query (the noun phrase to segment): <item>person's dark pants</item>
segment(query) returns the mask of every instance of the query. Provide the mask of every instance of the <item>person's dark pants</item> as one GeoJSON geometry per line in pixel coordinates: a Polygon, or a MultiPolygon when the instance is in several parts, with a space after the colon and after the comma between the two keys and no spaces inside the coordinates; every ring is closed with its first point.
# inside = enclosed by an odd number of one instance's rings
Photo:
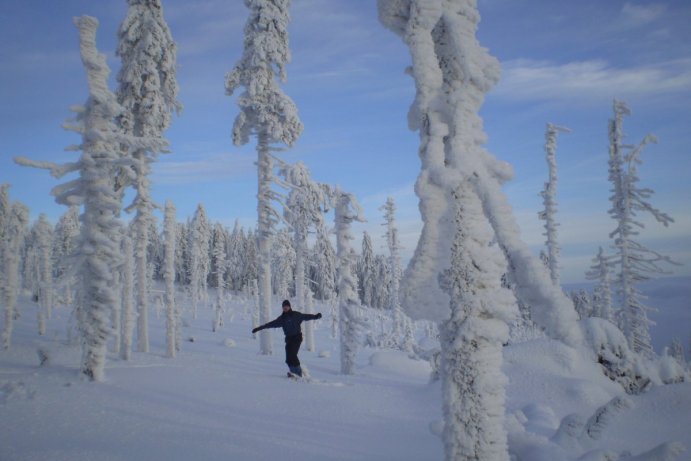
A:
{"type": "Polygon", "coordinates": [[[298,352],[301,345],[303,339],[301,334],[291,336],[285,336],[285,342],[286,362],[289,368],[292,373],[300,375],[302,374],[300,364],[298,357],[298,352]]]}

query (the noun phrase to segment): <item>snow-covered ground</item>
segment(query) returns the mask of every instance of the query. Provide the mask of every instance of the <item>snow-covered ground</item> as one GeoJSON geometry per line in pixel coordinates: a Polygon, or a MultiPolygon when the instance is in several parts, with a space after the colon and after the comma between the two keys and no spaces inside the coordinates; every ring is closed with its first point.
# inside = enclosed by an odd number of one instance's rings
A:
{"type": "MultiPolygon", "coordinates": [[[[164,316],[151,311],[151,354],[134,353],[130,362],[109,355],[104,383],[90,383],[78,378],[79,347],[67,345],[68,309],[56,308],[44,337],[36,335],[36,307],[22,297],[20,319],[16,322],[11,350],[0,352],[0,460],[4,461],[267,460],[443,460],[443,445],[438,435],[441,418],[440,382],[430,382],[430,365],[399,352],[364,348],[359,351],[355,375],[340,375],[338,340],[331,339],[327,309],[317,306],[325,314],[316,331],[316,352],[301,349],[300,358],[311,374],[312,382],[297,382],[285,377],[282,332],[273,330],[274,356],[258,355],[259,341],[252,338],[250,320],[242,318],[243,308],[230,302],[234,315],[218,333],[211,332],[212,309],[202,309],[195,321],[186,313],[182,350],[176,359],[165,358],[164,316]],[[41,367],[38,350],[48,351],[48,361],[41,367]]],[[[674,459],[691,460],[691,383],[655,387],[643,395],[628,396],[577,351],[554,341],[542,339],[505,347],[504,370],[509,378],[506,422],[513,459],[525,461],[576,459],[594,449],[636,455],[665,442],[681,442],[688,450],[674,459]],[[618,395],[628,399],[621,410],[612,413],[598,436],[565,439],[554,436],[563,417],[576,412],[584,422],[600,407],[618,395]]]]}

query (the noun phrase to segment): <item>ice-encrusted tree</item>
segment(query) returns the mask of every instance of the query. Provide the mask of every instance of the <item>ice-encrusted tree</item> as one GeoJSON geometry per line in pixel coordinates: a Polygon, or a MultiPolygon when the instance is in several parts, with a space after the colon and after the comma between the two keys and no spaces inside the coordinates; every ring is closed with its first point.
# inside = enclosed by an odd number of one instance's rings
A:
{"type": "Polygon", "coordinates": [[[443,433],[447,460],[508,460],[508,447],[504,424],[504,409],[506,377],[502,372],[502,349],[509,336],[508,324],[518,315],[514,293],[502,286],[501,275],[506,271],[506,261],[498,246],[490,246],[492,231],[483,213],[481,203],[470,182],[465,182],[454,193],[457,204],[455,223],[457,230],[451,249],[451,265],[440,278],[440,284],[450,295],[451,317],[440,325],[442,394],[445,424],[443,433]]]}
{"type": "MultiPolygon", "coordinates": [[[[271,205],[276,193],[272,190],[273,160],[270,152],[272,143],[281,143],[291,146],[295,143],[303,129],[295,104],[279,87],[276,76],[285,82],[286,76],[285,66],[291,59],[288,41],[288,29],[290,0],[244,0],[250,12],[244,31],[245,35],[243,55],[233,70],[226,75],[225,92],[231,96],[241,85],[246,90],[237,98],[240,111],[233,126],[233,142],[237,145],[243,145],[249,142],[250,135],[257,136],[258,195],[258,218],[256,231],[258,260],[258,282],[260,302],[260,323],[271,321],[271,242],[278,215],[271,205]]],[[[273,354],[270,329],[260,331],[260,352],[265,355],[273,354]]]]}
{"type": "Polygon", "coordinates": [[[0,289],[1,301],[4,306],[4,325],[2,333],[2,349],[10,349],[14,322],[18,314],[17,310],[17,300],[20,288],[20,259],[21,249],[29,230],[29,209],[23,204],[19,202],[10,202],[7,193],[7,187],[3,186],[0,192],[0,219],[0,255],[2,255],[2,266],[0,282],[2,282],[0,289]]]}
{"type": "Polygon", "coordinates": [[[375,277],[374,254],[370,235],[364,230],[360,256],[358,262],[357,271],[359,284],[358,288],[360,297],[362,304],[369,307],[373,307],[373,294],[375,290],[375,277]]]}
{"type": "Polygon", "coordinates": [[[356,257],[350,243],[353,239],[351,225],[353,221],[364,222],[362,211],[354,195],[342,191],[337,187],[333,192],[333,199],[335,206],[335,228],[337,244],[338,272],[339,323],[340,337],[340,353],[341,373],[348,375],[353,374],[355,370],[355,358],[358,346],[359,336],[363,327],[363,320],[358,316],[359,300],[357,293],[357,285],[353,272],[356,257]]]}
{"type": "Polygon", "coordinates": [[[72,305],[76,280],[74,276],[73,266],[72,262],[78,245],[78,240],[80,232],[79,215],[79,208],[76,206],[71,206],[66,213],[60,217],[55,227],[53,247],[53,253],[55,268],[55,282],[58,293],[62,293],[62,303],[68,306],[72,305]]]}
{"type": "Polygon", "coordinates": [[[35,284],[35,294],[38,304],[38,311],[37,318],[39,335],[45,334],[46,328],[46,322],[51,316],[54,296],[53,275],[53,227],[48,220],[46,215],[41,213],[38,220],[34,224],[31,229],[31,254],[27,254],[27,259],[33,259],[33,269],[31,275],[35,284]]]}
{"type": "Polygon", "coordinates": [[[597,281],[597,285],[594,289],[593,296],[593,307],[595,316],[614,322],[611,286],[611,264],[608,257],[604,253],[602,247],[600,247],[596,256],[592,261],[593,263],[590,268],[586,273],[586,279],[589,280],[597,281]]]}
{"type": "MultiPolygon", "coordinates": [[[[308,258],[308,249],[307,240],[310,229],[324,227],[324,213],[328,208],[329,197],[324,187],[312,179],[309,170],[304,163],[300,161],[293,165],[287,165],[281,169],[281,173],[290,189],[285,203],[284,216],[293,233],[293,245],[295,252],[295,265],[294,278],[296,301],[297,305],[306,313],[311,314],[307,300],[305,275],[306,271],[305,265],[308,258]]],[[[305,327],[306,337],[313,338],[314,322],[306,322],[305,327]]]]}
{"type": "Polygon", "coordinates": [[[176,214],[176,210],[172,201],[168,200],[165,204],[163,233],[164,235],[164,262],[163,275],[165,286],[166,329],[167,357],[174,358],[178,349],[178,345],[176,340],[179,327],[178,311],[175,300],[175,259],[177,235],[177,227],[175,219],[176,214]]]}
{"type": "Polygon", "coordinates": [[[79,28],[81,57],[86,70],[90,96],[84,106],[74,108],[78,115],[75,124],[66,127],[82,135],[82,144],[71,149],[82,151],[79,161],[62,165],[33,161],[21,158],[15,160],[21,164],[49,169],[54,176],[59,178],[70,172],[76,172],[79,178],[55,187],[52,192],[59,204],[83,206],[82,221],[77,261],[79,284],[76,316],[82,343],[81,373],[90,379],[99,381],[103,379],[106,354],[106,342],[111,333],[111,314],[120,300],[118,291],[114,284],[115,274],[122,262],[120,247],[121,224],[118,219],[121,206],[114,182],[114,173],[128,162],[121,154],[123,147],[127,149],[162,149],[159,139],[137,138],[123,134],[115,122],[115,118],[122,113],[122,108],[107,86],[109,70],[105,57],[97,51],[95,41],[98,20],[87,15],[75,19],[75,25],[79,28]]]}
{"type": "Polygon", "coordinates": [[[121,279],[122,283],[121,314],[121,337],[120,355],[123,360],[129,360],[132,352],[134,331],[136,321],[134,295],[134,277],[135,273],[134,246],[132,240],[129,236],[125,236],[122,241],[122,246],[123,262],[121,279]]]}
{"type": "Polygon", "coordinates": [[[313,257],[313,264],[310,279],[315,283],[315,289],[313,290],[316,294],[318,299],[324,301],[333,299],[336,292],[336,277],[337,257],[329,238],[329,233],[326,227],[317,229],[316,240],[312,251],[313,257]]]}
{"type": "Polygon", "coordinates": [[[520,238],[520,231],[501,185],[513,175],[510,165],[498,160],[481,146],[486,140],[478,112],[484,100],[484,95],[499,79],[499,64],[478,42],[475,36],[479,17],[475,0],[378,0],[380,21],[387,27],[400,36],[409,47],[412,59],[410,73],[415,80],[416,96],[408,117],[410,128],[420,132],[421,172],[415,185],[424,226],[414,254],[405,272],[402,284],[401,301],[411,318],[448,319],[449,296],[436,283],[438,273],[450,267],[450,243],[455,232],[451,191],[464,181],[471,181],[500,247],[506,255],[517,295],[522,302],[532,307],[532,319],[552,337],[573,345],[582,344],[583,338],[571,300],[551,280],[545,268],[520,238]]]}
{"type": "Polygon", "coordinates": [[[213,243],[212,252],[216,290],[216,299],[214,309],[214,318],[212,326],[212,331],[216,331],[223,326],[223,319],[225,304],[225,274],[227,267],[225,240],[225,231],[223,227],[220,223],[216,223],[213,228],[212,235],[212,239],[213,243]]]}
{"type": "Polygon", "coordinates": [[[136,265],[138,350],[145,353],[149,350],[148,327],[149,280],[147,259],[150,236],[149,230],[153,219],[152,210],[157,207],[150,194],[150,179],[151,166],[164,145],[163,134],[170,124],[172,112],[180,110],[181,106],[177,100],[178,86],[176,79],[176,46],[164,18],[160,0],[128,0],[128,13],[119,28],[117,54],[121,59],[122,65],[117,77],[118,84],[117,97],[124,110],[117,117],[118,124],[124,133],[139,137],[152,137],[160,140],[158,149],[144,148],[134,149],[131,153],[132,161],[131,168],[119,175],[120,187],[131,182],[136,192],[134,200],[126,211],[137,210],[133,220],[136,265]]]}
{"type": "Polygon", "coordinates": [[[548,166],[548,180],[545,184],[544,190],[540,194],[543,199],[544,210],[539,213],[539,218],[545,221],[545,231],[543,234],[546,238],[546,261],[552,281],[556,286],[560,286],[560,267],[559,263],[560,251],[558,239],[558,229],[559,224],[556,219],[557,207],[557,163],[556,158],[557,136],[559,132],[568,133],[570,129],[552,124],[548,123],[546,129],[545,137],[546,141],[544,149],[548,166]]]}
{"type": "Polygon", "coordinates": [[[193,318],[197,317],[198,302],[207,300],[207,279],[210,268],[210,251],[211,225],[207,217],[205,208],[202,204],[198,204],[193,217],[188,227],[188,272],[190,287],[190,295],[193,313],[193,318]]]}
{"type": "Polygon", "coordinates": [[[653,207],[648,200],[653,194],[652,189],[640,187],[637,165],[641,163],[641,154],[644,147],[651,142],[657,142],[656,138],[649,134],[635,147],[624,143],[623,117],[632,113],[625,102],[616,100],[613,104],[614,117],[609,121],[609,179],[612,184],[610,200],[613,206],[607,211],[616,223],[616,227],[610,234],[615,252],[611,262],[618,272],[616,276],[617,293],[620,299],[624,333],[632,350],[649,355],[654,355],[651,343],[649,328],[652,323],[648,318],[648,314],[652,309],[643,303],[644,296],[637,287],[639,283],[650,279],[650,274],[665,273],[661,265],[665,263],[675,264],[671,259],[643,246],[636,239],[644,225],[639,219],[639,214],[647,214],[666,227],[674,221],[670,216],[653,207]]]}

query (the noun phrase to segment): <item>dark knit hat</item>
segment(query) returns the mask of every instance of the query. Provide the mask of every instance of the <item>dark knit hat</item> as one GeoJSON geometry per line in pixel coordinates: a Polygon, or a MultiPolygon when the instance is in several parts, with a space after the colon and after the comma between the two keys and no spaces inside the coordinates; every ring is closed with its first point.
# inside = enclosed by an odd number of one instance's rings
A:
{"type": "Polygon", "coordinates": [[[289,306],[287,307],[291,307],[290,301],[286,299],[282,303],[282,307],[289,306]]]}

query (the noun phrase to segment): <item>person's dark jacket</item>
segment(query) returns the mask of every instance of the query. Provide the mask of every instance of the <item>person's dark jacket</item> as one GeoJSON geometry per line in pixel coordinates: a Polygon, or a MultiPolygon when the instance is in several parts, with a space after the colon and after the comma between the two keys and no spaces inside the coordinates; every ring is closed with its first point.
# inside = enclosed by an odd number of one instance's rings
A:
{"type": "Polygon", "coordinates": [[[322,317],[321,313],[315,314],[305,314],[298,311],[290,310],[288,312],[284,312],[276,319],[254,329],[252,333],[268,328],[277,328],[282,327],[285,335],[287,337],[295,336],[301,334],[301,329],[300,325],[303,321],[320,319],[322,317]]]}

